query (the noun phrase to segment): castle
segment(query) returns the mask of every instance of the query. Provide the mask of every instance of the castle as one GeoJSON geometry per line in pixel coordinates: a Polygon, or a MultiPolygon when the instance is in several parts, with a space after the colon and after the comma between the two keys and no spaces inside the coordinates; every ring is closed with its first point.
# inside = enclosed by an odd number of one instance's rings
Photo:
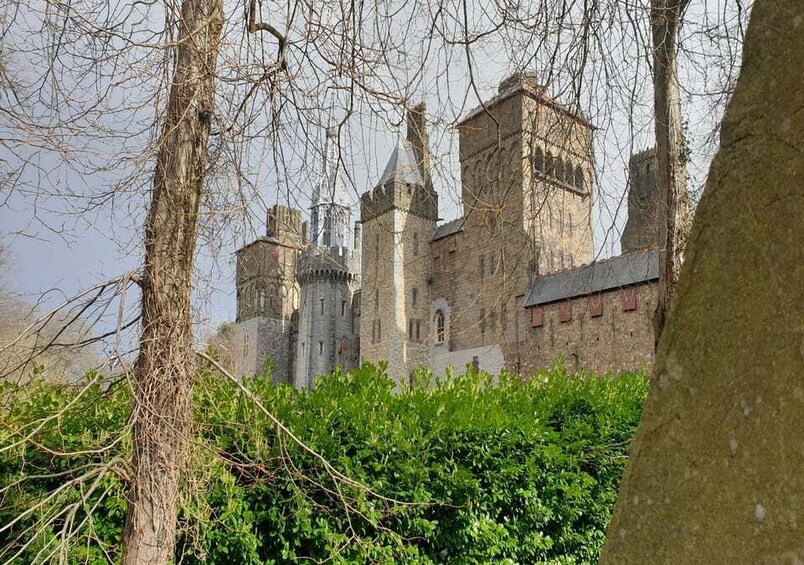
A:
{"type": "Polygon", "coordinates": [[[235,372],[244,375],[260,372],[267,358],[273,363],[274,378],[301,387],[311,386],[314,378],[339,366],[349,370],[364,361],[387,362],[387,373],[400,384],[407,381],[419,366],[442,376],[450,365],[459,370],[469,363],[494,373],[502,368],[525,376],[562,358],[569,367],[599,371],[637,369],[653,362],[652,314],[655,308],[658,273],[655,155],[651,150],[634,156],[630,163],[629,216],[622,238],[623,255],[595,262],[591,222],[595,180],[592,156],[593,125],[549,96],[531,74],[519,73],[503,81],[496,96],[465,116],[459,125],[462,217],[439,225],[438,196],[433,187],[423,106],[411,110],[407,118],[407,138],[398,142],[377,184],[360,198],[360,219],[352,229],[350,203],[338,168],[335,132],[328,129],[321,179],[315,186],[309,225],[298,210],[276,205],[269,212],[266,235],[237,251],[237,317],[234,336],[235,372]]]}

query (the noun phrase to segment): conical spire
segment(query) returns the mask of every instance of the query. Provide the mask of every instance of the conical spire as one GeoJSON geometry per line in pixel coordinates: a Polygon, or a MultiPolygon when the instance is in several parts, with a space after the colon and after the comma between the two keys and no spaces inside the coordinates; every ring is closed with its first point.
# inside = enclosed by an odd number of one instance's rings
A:
{"type": "Polygon", "coordinates": [[[399,138],[397,144],[391,155],[377,186],[381,186],[393,180],[403,183],[420,186],[425,185],[412,145],[406,140],[399,138]]]}

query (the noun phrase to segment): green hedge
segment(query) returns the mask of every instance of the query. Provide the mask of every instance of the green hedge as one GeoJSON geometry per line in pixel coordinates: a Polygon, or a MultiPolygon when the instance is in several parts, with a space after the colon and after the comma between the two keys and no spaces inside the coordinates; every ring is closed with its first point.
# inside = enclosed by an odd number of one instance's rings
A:
{"type": "MultiPolygon", "coordinates": [[[[300,392],[286,386],[272,386],[269,374],[244,382],[269,410],[343,474],[367,486],[369,490],[334,479],[316,458],[278,432],[264,413],[230,383],[201,368],[196,389],[196,425],[192,469],[184,486],[177,560],[186,563],[278,563],[302,561],[345,563],[595,563],[648,385],[643,374],[624,374],[602,378],[567,374],[560,368],[525,381],[505,375],[469,374],[396,393],[382,370],[368,365],[347,375],[337,372],[318,381],[316,390],[300,392]]],[[[0,452],[0,528],[84,471],[91,474],[79,485],[69,486],[0,536],[1,562],[30,542],[17,559],[20,563],[37,562],[60,547],[62,530],[73,533],[64,547],[72,562],[102,563],[119,558],[121,529],[125,513],[122,478],[131,438],[125,433],[130,399],[124,387],[103,391],[95,386],[76,399],[76,390],[40,383],[19,391],[5,390],[0,436],[0,445],[10,447],[18,430],[34,431],[33,442],[0,452]],[[35,430],[32,424],[72,402],[71,410],[35,430]],[[93,464],[112,461],[123,472],[98,474],[93,464]],[[117,440],[109,450],[91,452],[117,440]],[[44,529],[31,526],[51,520],[44,529]]]]}

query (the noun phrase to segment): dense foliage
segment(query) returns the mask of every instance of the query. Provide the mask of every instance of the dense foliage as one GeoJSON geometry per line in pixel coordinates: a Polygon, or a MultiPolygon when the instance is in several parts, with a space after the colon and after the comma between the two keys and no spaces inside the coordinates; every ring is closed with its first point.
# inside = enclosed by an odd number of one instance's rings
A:
{"type": "MultiPolygon", "coordinates": [[[[317,458],[277,430],[265,413],[236,386],[205,369],[200,370],[195,400],[197,425],[193,471],[186,481],[177,559],[182,562],[237,563],[278,563],[305,560],[347,563],[586,563],[596,561],[647,387],[643,374],[625,374],[604,378],[567,374],[559,368],[524,382],[504,374],[497,378],[472,372],[424,387],[429,375],[418,375],[419,386],[397,393],[383,371],[367,365],[360,370],[321,378],[315,391],[299,392],[285,385],[272,386],[269,374],[245,381],[245,386],[302,440],[332,463],[336,470],[366,486],[368,490],[333,476],[317,458]]],[[[1,562],[18,553],[17,563],[41,562],[63,551],[71,562],[105,562],[119,558],[121,531],[126,505],[122,492],[127,473],[129,397],[124,385],[104,391],[96,385],[84,391],[40,382],[4,395],[0,425],[0,529],[1,562]],[[16,445],[22,434],[30,434],[32,440],[16,445]]]]}

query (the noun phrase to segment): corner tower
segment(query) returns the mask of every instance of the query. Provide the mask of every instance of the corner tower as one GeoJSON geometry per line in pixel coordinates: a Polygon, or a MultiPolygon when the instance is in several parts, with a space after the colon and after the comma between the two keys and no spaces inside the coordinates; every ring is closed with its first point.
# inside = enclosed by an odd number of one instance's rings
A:
{"type": "Polygon", "coordinates": [[[238,376],[248,376],[262,372],[266,360],[272,359],[274,381],[288,381],[292,371],[295,353],[292,346],[292,319],[298,306],[299,290],[295,275],[298,256],[304,242],[304,229],[300,211],[280,205],[274,205],[269,211],[265,235],[236,251],[236,276],[237,310],[234,340],[235,371],[238,376]]]}
{"type": "Polygon", "coordinates": [[[408,137],[398,142],[375,188],[361,196],[361,218],[364,233],[361,322],[360,333],[362,359],[374,363],[387,360],[389,376],[398,383],[407,382],[409,375],[418,367],[430,363],[429,277],[430,273],[429,242],[435,229],[438,212],[438,199],[430,181],[429,156],[424,119],[424,108],[421,104],[408,114],[408,137]]]}

